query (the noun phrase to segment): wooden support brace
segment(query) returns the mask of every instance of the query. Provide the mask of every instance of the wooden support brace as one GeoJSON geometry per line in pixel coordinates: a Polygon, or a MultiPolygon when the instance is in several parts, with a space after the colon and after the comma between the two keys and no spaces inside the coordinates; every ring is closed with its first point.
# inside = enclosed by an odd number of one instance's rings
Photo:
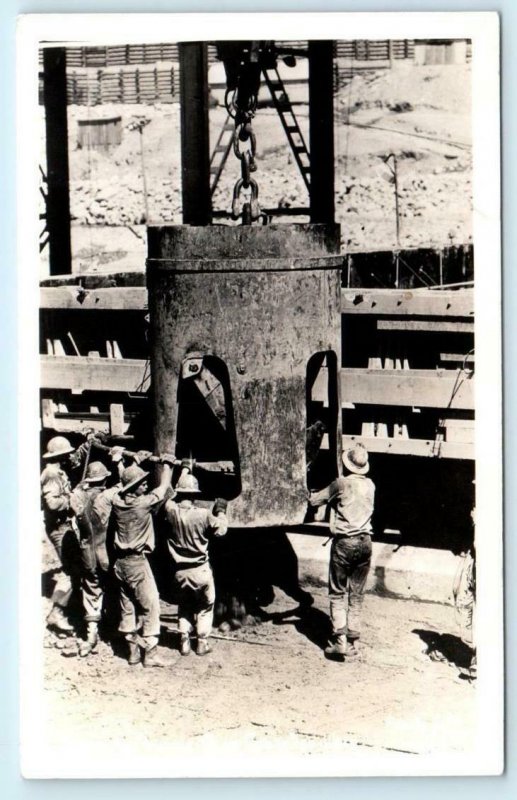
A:
{"type": "Polygon", "coordinates": [[[124,434],[125,432],[124,406],[121,404],[110,404],[110,432],[112,436],[119,436],[124,434]]]}

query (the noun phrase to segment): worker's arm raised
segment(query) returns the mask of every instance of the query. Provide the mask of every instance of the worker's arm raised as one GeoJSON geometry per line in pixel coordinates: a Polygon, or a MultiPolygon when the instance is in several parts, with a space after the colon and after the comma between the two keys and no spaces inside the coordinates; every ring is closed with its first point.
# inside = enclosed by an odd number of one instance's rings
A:
{"type": "Polygon", "coordinates": [[[153,494],[157,496],[160,501],[164,499],[171,484],[172,472],[172,467],[175,461],[174,457],[169,454],[163,454],[160,458],[160,460],[162,467],[160,482],[157,488],[153,489],[153,494]]]}
{"type": "Polygon", "coordinates": [[[310,493],[308,500],[310,505],[315,507],[331,501],[337,496],[342,489],[340,479],[337,479],[328,486],[318,492],[310,493]]]}

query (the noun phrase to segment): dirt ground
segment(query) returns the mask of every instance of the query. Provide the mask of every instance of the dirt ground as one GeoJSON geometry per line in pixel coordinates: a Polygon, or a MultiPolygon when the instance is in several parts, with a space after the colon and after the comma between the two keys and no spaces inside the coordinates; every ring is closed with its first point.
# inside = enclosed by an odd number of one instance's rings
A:
{"type": "MultiPolygon", "coordinates": [[[[383,159],[392,152],[398,160],[400,247],[441,246],[472,241],[471,73],[469,65],[405,66],[356,75],[336,95],[335,112],[336,180],[335,185],[336,217],[342,226],[342,252],[389,249],[397,247],[394,190],[391,174],[383,159]]],[[[147,183],[149,222],[181,224],[180,105],[152,105],[68,106],[73,259],[76,272],[102,268],[143,269],[146,253],[144,171],[147,183]],[[122,143],[108,152],[77,147],[78,120],[102,118],[121,115],[122,143]],[[130,129],[131,121],[142,116],[148,121],[142,135],[130,129]]],[[[257,184],[262,207],[307,206],[307,193],[275,110],[259,107],[254,123],[257,139],[257,184]]],[[[240,173],[236,158],[231,154],[213,198],[214,209],[230,210],[233,186],[240,173]]],[[[227,117],[223,106],[210,109],[211,147],[227,117]]],[[[299,89],[294,89],[298,103],[293,108],[308,142],[308,112],[299,89]]],[[[45,164],[44,137],[44,111],[40,111],[41,163],[45,164]]],[[[47,271],[48,250],[42,252],[42,272],[47,271]]]]}
{"type": "Polygon", "coordinates": [[[167,666],[160,668],[128,667],[120,643],[100,642],[97,652],[85,659],[63,656],[57,645],[75,652],[73,640],[60,641],[48,633],[45,642],[45,703],[48,713],[48,744],[57,746],[71,742],[137,744],[142,748],[167,745],[187,751],[208,747],[234,749],[237,753],[267,753],[288,745],[298,752],[307,754],[358,753],[456,754],[470,750],[475,728],[475,686],[461,677],[461,667],[468,663],[468,649],[459,641],[452,607],[366,594],[364,606],[364,629],[360,660],[344,663],[326,660],[322,650],[328,638],[327,596],[322,588],[313,590],[314,606],[301,615],[292,601],[278,589],[267,621],[225,633],[213,630],[213,653],[201,658],[193,654],[182,658],[177,650],[176,607],[163,603],[160,652],[167,666]]]}

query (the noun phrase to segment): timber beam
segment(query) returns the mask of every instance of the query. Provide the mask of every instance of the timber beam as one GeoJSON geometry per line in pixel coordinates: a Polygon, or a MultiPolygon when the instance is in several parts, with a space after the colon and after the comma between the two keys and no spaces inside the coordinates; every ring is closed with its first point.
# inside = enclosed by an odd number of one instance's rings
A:
{"type": "Polygon", "coordinates": [[[390,289],[385,290],[353,289],[343,289],[341,293],[341,309],[343,314],[383,316],[389,315],[393,316],[456,317],[469,319],[474,317],[474,295],[472,289],[415,291],[390,289]]]}
{"type": "Polygon", "coordinates": [[[116,392],[143,394],[148,390],[150,383],[150,372],[147,360],[135,359],[113,359],[97,357],[63,356],[50,356],[40,355],[41,373],[41,388],[67,390],[77,395],[87,391],[116,392]]]}

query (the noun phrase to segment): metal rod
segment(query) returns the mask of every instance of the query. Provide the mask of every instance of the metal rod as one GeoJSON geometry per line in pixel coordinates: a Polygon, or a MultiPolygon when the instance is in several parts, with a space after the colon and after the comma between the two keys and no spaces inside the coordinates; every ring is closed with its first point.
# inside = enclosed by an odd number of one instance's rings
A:
{"type": "MultiPolygon", "coordinates": [[[[234,465],[230,462],[215,461],[211,462],[203,462],[192,460],[192,466],[209,471],[222,471],[229,475],[234,473],[229,467],[234,465]]],[[[93,438],[91,442],[92,447],[104,452],[110,452],[112,448],[93,438]]],[[[161,463],[161,457],[156,455],[151,455],[144,461],[151,463],[161,463]]],[[[122,455],[130,458],[136,456],[137,452],[123,448],[122,455]]],[[[182,465],[183,459],[174,458],[173,465],[182,465]]]]}

